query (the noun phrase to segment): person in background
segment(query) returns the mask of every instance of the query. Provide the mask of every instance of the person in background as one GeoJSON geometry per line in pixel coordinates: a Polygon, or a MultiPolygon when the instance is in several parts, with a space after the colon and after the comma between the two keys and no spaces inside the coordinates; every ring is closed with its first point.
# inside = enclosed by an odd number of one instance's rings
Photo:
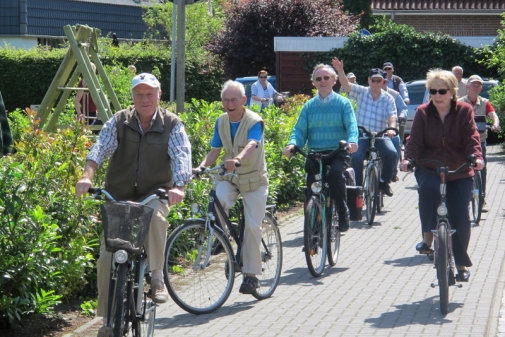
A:
{"type": "Polygon", "coordinates": [[[136,74],[137,70],[135,65],[129,65],[128,68],[132,73],[132,74],[136,74]]]}
{"type": "MultiPolygon", "coordinates": [[[[471,75],[466,82],[467,95],[458,99],[458,101],[470,104],[473,108],[475,117],[480,116],[486,119],[488,118],[492,120],[491,131],[500,131],[499,119],[494,108],[488,99],[484,98],[479,95],[483,87],[483,81],[481,77],[477,75],[471,75]]],[[[477,127],[479,132],[483,157],[485,164],[487,164],[486,151],[487,128],[484,122],[482,123],[477,123],[477,127]]],[[[482,183],[482,187],[485,196],[486,188],[486,182],[487,170],[485,166],[481,171],[482,183]]]]}
{"type": "Polygon", "coordinates": [[[383,65],[383,71],[386,73],[388,81],[388,87],[400,93],[400,94],[404,101],[406,105],[410,105],[410,101],[408,91],[402,79],[398,76],[393,74],[394,72],[394,68],[392,63],[390,62],[385,62],[383,65]]]}
{"type": "MultiPolygon", "coordinates": [[[[88,91],[78,90],[74,102],[77,115],[80,120],[86,120],[87,125],[99,125],[103,124],[99,117],[97,112],[97,108],[95,103],[90,92],[88,91]]],[[[79,81],[78,86],[80,88],[88,88],[84,78],[79,81]]],[[[96,65],[92,62],[91,66],[93,73],[96,73],[96,65]]]]}
{"type": "Polygon", "coordinates": [[[215,187],[217,196],[225,210],[229,210],[235,203],[240,193],[242,195],[244,208],[245,226],[243,249],[243,265],[241,269],[244,277],[239,292],[243,294],[252,294],[260,285],[257,276],[262,274],[262,263],[260,250],[262,235],[262,223],[268,195],[268,178],[264,144],[264,122],[258,114],[244,107],[247,100],[243,84],[230,80],[225,83],[221,92],[221,98],[225,113],[218,117],[216,121],[210,150],[199,166],[204,167],[214,164],[222,152],[224,152],[221,160],[226,170],[235,174],[226,177],[218,176],[220,180],[215,187]]]}
{"type": "Polygon", "coordinates": [[[463,68],[460,66],[456,66],[452,68],[452,72],[456,78],[458,82],[458,86],[457,95],[458,97],[462,97],[466,95],[467,93],[466,82],[467,81],[463,79],[463,68]]]}
{"type": "Polygon", "coordinates": [[[260,111],[267,106],[273,102],[273,98],[277,91],[273,87],[267,80],[268,74],[266,70],[261,70],[258,74],[258,81],[254,82],[251,87],[251,98],[250,105],[252,108],[255,104],[260,107],[260,111]]]}
{"type": "MultiPolygon", "coordinates": [[[[331,196],[335,201],[338,210],[339,220],[339,231],[344,232],[349,229],[349,212],[347,204],[345,170],[349,167],[350,161],[349,153],[354,153],[358,148],[358,132],[355,114],[349,99],[337,94],[333,90],[337,76],[333,68],[328,65],[320,64],[315,67],[312,76],[312,81],[317,90],[318,94],[304,105],[292,132],[287,146],[282,153],[289,159],[295,146],[303,148],[307,145],[308,150],[327,154],[338,148],[341,140],[347,141],[349,148],[348,152],[340,152],[331,158],[323,159],[323,165],[330,165],[330,171],[327,177],[330,186],[331,196]]],[[[310,187],[315,180],[315,174],[319,174],[319,167],[314,159],[306,158],[305,170],[307,174],[307,192],[311,191],[310,187]]]]}
{"type": "MultiPolygon", "coordinates": [[[[357,109],[356,114],[358,125],[363,127],[372,132],[380,132],[387,128],[396,128],[396,123],[397,119],[395,102],[393,97],[382,89],[384,79],[382,70],[377,68],[371,69],[368,78],[369,87],[349,83],[345,75],[344,70],[343,62],[335,58],[332,61],[333,67],[337,70],[341,84],[345,91],[349,93],[349,98],[357,100],[357,109]]],[[[377,138],[375,144],[383,159],[383,166],[382,173],[379,184],[379,189],[388,196],[392,196],[393,192],[389,184],[393,177],[393,167],[397,160],[398,154],[391,139],[397,134],[392,130],[388,130],[385,134],[385,138],[377,138]]],[[[358,142],[358,150],[352,156],[352,166],[355,172],[356,182],[357,186],[362,186],[363,180],[363,162],[369,147],[369,138],[360,138],[358,142]]]]}
{"type": "Polygon", "coordinates": [[[112,40],[111,42],[112,46],[117,47],[119,47],[119,41],[117,37],[117,35],[118,34],[114,33],[112,35],[112,40]]]}
{"type": "Polygon", "coordinates": [[[0,157],[13,153],[13,147],[12,149],[13,141],[12,134],[9,125],[4,103],[2,96],[0,91],[0,157]]]}
{"type": "MultiPolygon", "coordinates": [[[[76,184],[76,197],[83,197],[92,185],[94,174],[104,160],[109,159],[105,180],[105,189],[117,200],[139,201],[154,193],[160,188],[167,190],[169,201],[156,199],[147,204],[154,212],[145,243],[151,277],[152,300],[156,303],[164,303],[168,301],[168,295],[163,279],[164,253],[169,223],[166,219],[171,206],[180,203],[184,198],[184,186],[192,177],[191,146],[182,121],[178,116],[159,106],[161,91],[160,83],[153,74],[143,73],[133,77],[131,88],[134,105],[118,112],[104,124],[97,141],[88,153],[82,177],[76,184]]],[[[105,325],[107,321],[106,316],[112,253],[106,251],[102,234],[97,270],[98,295],[97,316],[103,316],[105,325]]],[[[110,328],[104,325],[99,329],[98,337],[110,336],[110,328]]]]}
{"type": "MultiPolygon", "coordinates": [[[[473,109],[469,104],[457,101],[458,81],[451,71],[437,69],[428,71],[426,86],[430,94],[430,102],[420,105],[417,109],[414,119],[410,136],[405,148],[405,160],[401,161],[400,170],[408,171],[409,160],[426,161],[422,166],[435,169],[441,163],[452,171],[466,162],[469,155],[477,155],[476,168],[478,171],[484,167],[480,143],[480,138],[474,120],[473,109]]],[[[455,262],[458,273],[456,278],[460,281],[468,282],[470,275],[468,268],[473,265],[467,251],[470,239],[471,227],[468,209],[473,185],[472,178],[475,172],[469,167],[461,173],[447,176],[447,202],[448,216],[452,229],[456,230],[452,237],[452,244],[455,262]]],[[[421,254],[428,254],[432,252],[433,233],[435,229],[437,216],[437,209],[440,203],[440,176],[430,174],[421,170],[415,170],[415,176],[418,184],[419,202],[419,211],[423,235],[423,241],[416,245],[416,250],[421,254]]]]}
{"type": "MultiPolygon", "coordinates": [[[[354,73],[350,72],[349,71],[346,76],[349,82],[350,83],[357,84],[356,77],[354,73]]],[[[339,93],[345,92],[342,86],[341,86],[339,90],[339,93]]],[[[338,80],[338,75],[337,78],[338,80]]]]}

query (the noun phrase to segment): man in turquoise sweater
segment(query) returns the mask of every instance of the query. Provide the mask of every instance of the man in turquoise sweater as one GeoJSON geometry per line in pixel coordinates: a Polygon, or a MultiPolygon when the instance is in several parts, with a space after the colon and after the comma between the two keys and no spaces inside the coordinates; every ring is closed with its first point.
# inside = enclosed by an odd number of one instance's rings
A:
{"type": "MultiPolygon", "coordinates": [[[[315,67],[312,76],[312,81],[317,90],[317,95],[305,104],[294,127],[287,146],[284,150],[284,155],[289,158],[295,146],[303,148],[307,145],[308,150],[323,153],[329,153],[338,147],[341,140],[347,141],[349,145],[349,152],[354,153],[358,148],[358,134],[357,123],[354,111],[349,100],[333,91],[337,76],[334,69],[328,65],[320,64],[315,67]]],[[[323,160],[323,165],[330,165],[331,169],[327,178],[330,185],[332,197],[335,201],[338,210],[340,231],[345,233],[349,228],[349,213],[346,200],[346,187],[345,170],[350,166],[350,153],[340,152],[331,158],[323,160]]],[[[319,173],[319,167],[313,159],[307,159],[305,166],[307,174],[307,190],[310,191],[310,186],[315,180],[314,175],[319,173]]]]}

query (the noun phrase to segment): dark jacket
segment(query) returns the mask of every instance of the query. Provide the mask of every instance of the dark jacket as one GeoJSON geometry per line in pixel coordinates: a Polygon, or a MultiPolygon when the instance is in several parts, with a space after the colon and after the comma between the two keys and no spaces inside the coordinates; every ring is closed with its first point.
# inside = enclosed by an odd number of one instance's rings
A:
{"type": "Polygon", "coordinates": [[[117,131],[118,147],[110,159],[106,175],[105,187],[113,196],[117,200],[141,200],[154,192],[159,188],[170,189],[173,185],[173,173],[171,169],[171,159],[168,154],[168,141],[171,132],[176,123],[181,121],[176,115],[162,108],[157,109],[155,120],[151,128],[143,134],[139,129],[138,122],[134,114],[134,107],[120,111],[114,115],[117,123],[117,131]]]}
{"type": "MultiPolygon", "coordinates": [[[[465,162],[468,155],[475,154],[481,160],[482,156],[479,134],[474,121],[473,110],[469,104],[462,102],[451,102],[452,106],[443,123],[433,103],[430,102],[420,105],[417,109],[412,126],[410,137],[408,138],[405,150],[405,158],[423,160],[428,159],[433,160],[437,160],[448,166],[450,170],[454,170],[465,162]]],[[[474,173],[470,167],[459,174],[449,176],[448,180],[454,180],[469,177],[473,177],[474,173]]],[[[433,162],[426,162],[424,166],[433,168],[437,168],[437,164],[433,162]]]]}

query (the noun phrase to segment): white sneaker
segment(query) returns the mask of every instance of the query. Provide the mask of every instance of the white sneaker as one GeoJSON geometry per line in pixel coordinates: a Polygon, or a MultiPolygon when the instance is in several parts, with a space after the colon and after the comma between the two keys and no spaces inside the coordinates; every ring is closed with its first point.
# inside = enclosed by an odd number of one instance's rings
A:
{"type": "Polygon", "coordinates": [[[151,280],[151,297],[154,303],[160,304],[162,303],[166,303],[168,300],[168,296],[169,296],[165,285],[163,280],[159,279],[154,279],[156,280],[151,280]]]}

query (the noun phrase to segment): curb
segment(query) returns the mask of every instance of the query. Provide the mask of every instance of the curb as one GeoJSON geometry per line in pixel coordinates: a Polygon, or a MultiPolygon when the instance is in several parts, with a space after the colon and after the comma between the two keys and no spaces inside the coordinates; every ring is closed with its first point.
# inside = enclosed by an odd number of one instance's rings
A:
{"type": "Polygon", "coordinates": [[[88,322],[84,324],[71,333],[63,335],[62,337],[68,337],[77,336],[85,331],[97,323],[102,321],[102,317],[95,317],[95,318],[88,322]]]}

